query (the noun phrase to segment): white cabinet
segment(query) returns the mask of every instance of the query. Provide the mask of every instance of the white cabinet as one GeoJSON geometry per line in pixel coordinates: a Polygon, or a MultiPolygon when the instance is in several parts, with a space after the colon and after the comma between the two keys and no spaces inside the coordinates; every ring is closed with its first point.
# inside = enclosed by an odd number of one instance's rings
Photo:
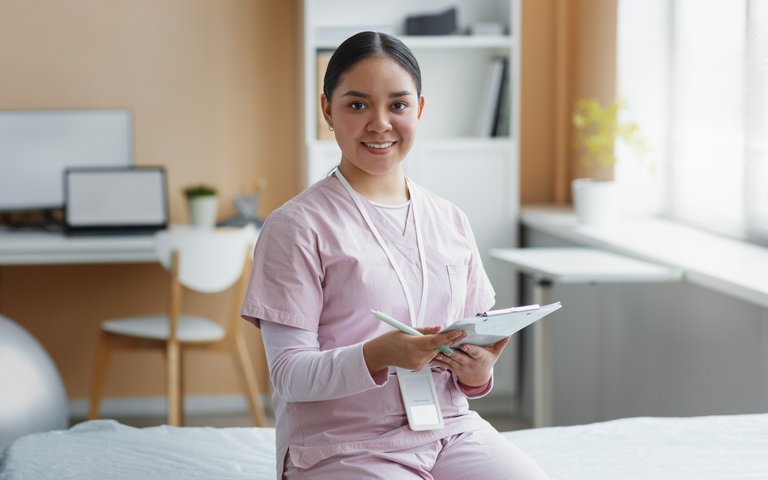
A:
{"type": "MultiPolygon", "coordinates": [[[[516,301],[514,280],[486,256],[489,248],[515,246],[517,242],[517,219],[519,203],[518,142],[519,122],[520,0],[391,0],[384,2],[353,0],[303,0],[304,105],[305,187],[323,177],[339,162],[340,152],[334,141],[319,139],[328,137],[327,126],[318,114],[322,80],[319,76],[325,68],[318,68],[318,55],[325,56],[349,36],[359,31],[372,30],[394,34],[412,49],[421,67],[424,94],[426,102],[415,145],[404,164],[405,171],[416,182],[457,204],[469,217],[486,267],[497,291],[497,305],[510,305],[516,301]],[[442,36],[404,36],[406,16],[444,12],[453,6],[457,9],[458,34],[442,36]],[[501,127],[496,129],[496,135],[478,131],[482,116],[491,114],[490,109],[499,109],[501,127]],[[507,64],[502,91],[490,92],[492,70],[500,57],[507,64]],[[480,23],[494,23],[503,25],[503,33],[496,35],[472,35],[468,33],[471,27],[480,23]]],[[[498,391],[514,392],[515,378],[513,366],[498,365],[500,370],[510,370],[497,379],[498,391]]],[[[516,355],[512,347],[504,356],[511,362],[516,355]]]]}

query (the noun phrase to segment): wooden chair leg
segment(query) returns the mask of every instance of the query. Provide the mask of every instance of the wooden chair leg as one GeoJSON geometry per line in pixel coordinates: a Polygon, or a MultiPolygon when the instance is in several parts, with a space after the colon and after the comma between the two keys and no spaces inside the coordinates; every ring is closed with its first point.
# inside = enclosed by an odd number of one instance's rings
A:
{"type": "Polygon", "coordinates": [[[182,395],[181,388],[181,358],[180,345],[178,341],[168,341],[166,348],[166,386],[168,407],[167,416],[167,424],[174,426],[181,426],[183,421],[182,395]]]}
{"type": "Polygon", "coordinates": [[[236,351],[233,351],[235,364],[239,366],[239,370],[248,403],[251,416],[253,421],[256,426],[265,427],[267,424],[257,378],[254,367],[244,336],[236,336],[234,340],[236,351]]]}
{"type": "Polygon", "coordinates": [[[111,354],[111,350],[109,344],[109,340],[106,333],[101,332],[99,338],[96,356],[93,368],[90,396],[89,409],[89,419],[95,419],[99,418],[100,404],[102,396],[109,362],[111,354]]]}
{"type": "Polygon", "coordinates": [[[177,408],[180,425],[185,425],[184,391],[186,391],[185,378],[185,350],[180,343],[179,350],[179,374],[178,372],[179,379],[178,383],[179,387],[179,393],[177,397],[177,408]]]}

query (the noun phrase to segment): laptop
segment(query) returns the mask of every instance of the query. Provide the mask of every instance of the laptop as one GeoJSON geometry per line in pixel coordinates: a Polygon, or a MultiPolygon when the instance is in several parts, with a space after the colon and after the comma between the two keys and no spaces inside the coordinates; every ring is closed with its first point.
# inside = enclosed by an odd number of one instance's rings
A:
{"type": "Polygon", "coordinates": [[[67,169],[64,174],[64,230],[67,235],[110,235],[151,234],[168,226],[168,215],[166,173],[163,167],[81,167],[67,169]]]}

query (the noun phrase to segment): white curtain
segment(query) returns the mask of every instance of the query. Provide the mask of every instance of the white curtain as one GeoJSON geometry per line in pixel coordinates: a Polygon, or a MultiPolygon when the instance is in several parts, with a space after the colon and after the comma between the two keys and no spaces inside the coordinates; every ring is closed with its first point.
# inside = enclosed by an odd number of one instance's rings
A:
{"type": "Polygon", "coordinates": [[[747,146],[745,162],[746,181],[745,188],[745,227],[747,237],[755,239],[764,243],[768,242],[768,2],[764,0],[749,0],[748,5],[747,85],[746,92],[748,113],[747,118],[747,146]]]}
{"type": "Polygon", "coordinates": [[[638,117],[641,128],[648,131],[649,143],[657,165],[654,183],[659,189],[658,212],[672,219],[720,233],[764,242],[768,241],[768,67],[768,0],[620,0],[618,28],[618,67],[619,89],[630,105],[641,103],[643,110],[638,117]],[[637,71],[642,69],[645,73],[639,79],[637,71]]]}

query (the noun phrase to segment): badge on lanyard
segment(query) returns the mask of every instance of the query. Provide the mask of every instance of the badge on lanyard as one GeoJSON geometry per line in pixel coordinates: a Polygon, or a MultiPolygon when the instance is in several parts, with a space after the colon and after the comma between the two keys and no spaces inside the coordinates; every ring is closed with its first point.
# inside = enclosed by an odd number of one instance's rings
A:
{"type": "MultiPolygon", "coordinates": [[[[444,424],[440,407],[430,367],[426,366],[420,370],[413,371],[396,367],[397,376],[410,428],[415,431],[430,430],[442,428],[444,424]]],[[[403,289],[408,306],[412,326],[417,327],[423,324],[426,309],[428,286],[428,273],[426,259],[426,254],[420,229],[417,202],[408,183],[412,201],[411,207],[415,226],[417,247],[419,254],[422,273],[422,294],[418,312],[416,312],[410,291],[404,277],[395,259],[356,193],[337,167],[334,173],[350,196],[363,218],[390,262],[403,289]]]]}
{"type": "Polygon", "coordinates": [[[396,367],[397,377],[402,397],[403,403],[411,430],[416,431],[432,430],[442,428],[444,424],[431,370],[428,365],[417,371],[396,367]]]}

